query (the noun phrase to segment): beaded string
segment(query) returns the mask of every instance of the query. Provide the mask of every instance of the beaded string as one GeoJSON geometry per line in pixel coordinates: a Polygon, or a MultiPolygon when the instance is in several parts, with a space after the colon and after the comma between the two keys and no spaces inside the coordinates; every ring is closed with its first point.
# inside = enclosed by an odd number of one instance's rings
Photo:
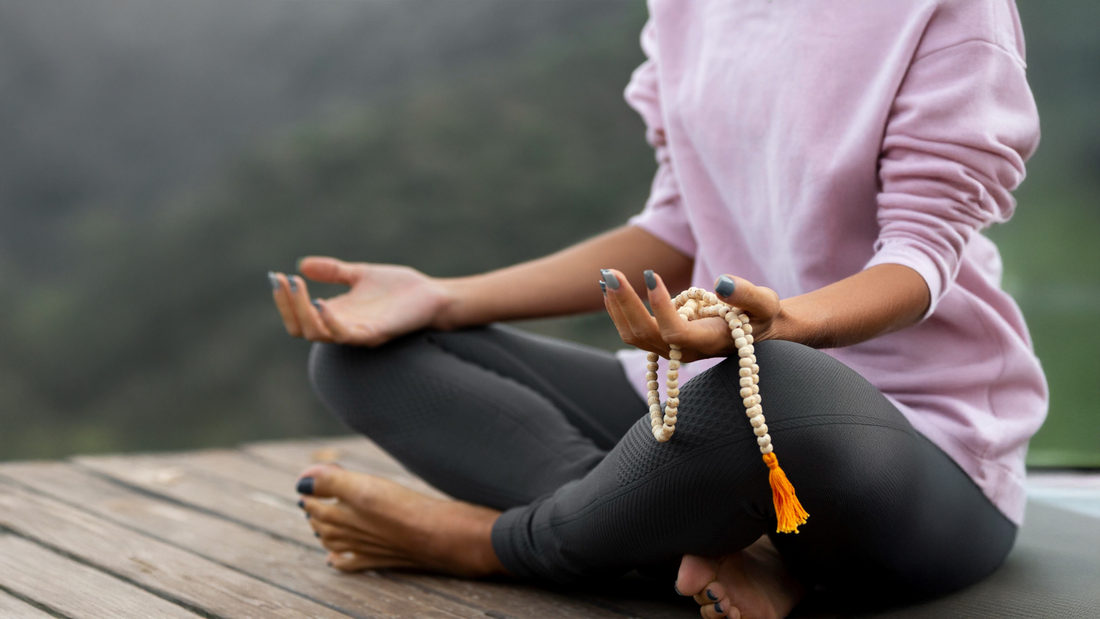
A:
{"type": "MultiPolygon", "coordinates": [[[[762,411],[759,384],[759,368],[753,344],[752,327],[746,314],[723,302],[714,293],[693,286],[672,299],[677,313],[684,321],[719,316],[729,325],[738,353],[740,395],[763,458],[769,469],[769,476],[777,517],[777,532],[798,532],[798,526],[805,523],[809,515],[800,504],[788,479],[778,464],[768,427],[762,411]]],[[[678,373],[682,352],[679,346],[670,344],[669,361],[666,381],[668,397],[663,414],[658,390],[657,373],[659,356],[651,351],[647,356],[647,399],[651,416],[652,431],[657,441],[662,443],[670,440],[675,430],[679,403],[678,373]]]]}

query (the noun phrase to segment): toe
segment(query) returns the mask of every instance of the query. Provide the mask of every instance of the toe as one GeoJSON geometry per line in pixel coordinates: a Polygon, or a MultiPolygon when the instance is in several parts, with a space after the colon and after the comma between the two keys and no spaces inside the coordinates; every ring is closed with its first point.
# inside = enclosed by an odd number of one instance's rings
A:
{"type": "Polygon", "coordinates": [[[356,572],[368,569],[374,565],[374,562],[368,557],[349,551],[342,552],[330,552],[327,557],[329,566],[344,572],[356,572]]]}
{"type": "MultiPolygon", "coordinates": [[[[684,555],[679,570],[676,587],[682,596],[705,596],[704,588],[716,579],[719,564],[717,559],[693,555],[684,555]]],[[[696,597],[698,602],[703,603],[712,601],[704,597],[700,598],[696,597]]]]}
{"type": "Polygon", "coordinates": [[[323,463],[310,466],[299,474],[296,489],[299,494],[323,497],[331,497],[338,496],[336,492],[340,486],[340,482],[335,479],[340,477],[347,473],[342,467],[333,463],[323,463]]]}
{"type": "Polygon", "coordinates": [[[712,581],[705,586],[695,597],[696,601],[702,605],[708,605],[713,604],[727,597],[727,593],[724,586],[720,583],[716,581],[712,581]]]}
{"type": "Polygon", "coordinates": [[[323,524],[347,528],[353,528],[356,520],[354,516],[343,503],[326,503],[312,497],[308,497],[301,500],[300,504],[312,526],[316,529],[316,525],[323,524]]]}
{"type": "Polygon", "coordinates": [[[738,608],[732,606],[730,600],[724,598],[716,602],[705,605],[701,607],[701,614],[704,619],[717,619],[721,618],[730,619],[740,619],[741,615],[738,608]]]}

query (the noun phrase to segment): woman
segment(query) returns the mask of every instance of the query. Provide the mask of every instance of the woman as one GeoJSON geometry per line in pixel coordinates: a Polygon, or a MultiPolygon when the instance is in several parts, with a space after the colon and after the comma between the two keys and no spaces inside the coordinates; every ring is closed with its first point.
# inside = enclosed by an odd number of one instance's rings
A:
{"type": "Polygon", "coordinates": [[[1024,71],[1022,34],[1012,0],[923,0],[800,2],[788,0],[653,1],[641,41],[649,59],[634,73],[625,97],[644,119],[659,163],[649,202],[627,225],[545,258],[478,276],[437,280],[406,267],[306,258],[299,266],[305,278],[350,285],[348,294],[311,302],[303,278],[272,274],[275,300],[290,334],[312,340],[311,380],[327,407],[458,502],[430,499],[380,479],[322,465],[304,471],[299,486],[310,521],[338,570],[407,566],[475,577],[494,573],[567,584],[679,563],[676,590],[695,597],[705,617],[784,617],[813,585],[845,595],[916,599],[960,589],[992,573],[1010,550],[1023,515],[1025,446],[1046,415],[1046,385],[1020,313],[999,286],[1000,256],[979,230],[1011,217],[1014,190],[1038,141],[1038,119],[1024,71]],[[738,395],[733,343],[723,320],[678,321],[669,298],[690,284],[713,290],[752,317],[769,426],[786,471],[811,516],[798,535],[777,534],[767,476],[738,395]],[[495,325],[499,321],[589,312],[602,302],[631,350],[616,356],[495,325]],[[679,423],[671,442],[659,444],[651,436],[643,382],[647,350],[667,357],[670,343],[683,347],[679,423]],[[601,269],[602,297],[591,279],[601,269]]]}

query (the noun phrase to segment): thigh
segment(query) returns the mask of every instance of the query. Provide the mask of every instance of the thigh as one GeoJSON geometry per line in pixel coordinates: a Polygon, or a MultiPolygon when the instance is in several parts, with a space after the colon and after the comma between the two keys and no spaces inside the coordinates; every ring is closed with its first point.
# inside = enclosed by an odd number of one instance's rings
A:
{"type": "Polygon", "coordinates": [[[915,584],[923,591],[944,590],[979,579],[997,566],[1011,543],[1012,528],[962,472],[920,435],[880,392],[853,371],[822,352],[788,342],[763,342],[756,347],[761,367],[761,396],[777,455],[811,516],[798,535],[774,535],[776,523],[767,471],[741,404],[736,360],[724,362],[693,379],[682,388],[676,433],[668,443],[656,443],[646,418],[636,423],[617,446],[585,477],[532,504],[505,512],[494,528],[494,547],[509,570],[527,577],[567,582],[618,574],[631,568],[672,563],[685,553],[717,556],[741,550],[764,534],[771,534],[783,555],[805,579],[842,589],[873,584],[893,593],[915,584]]]}
{"type": "Polygon", "coordinates": [[[427,332],[426,337],[450,353],[500,376],[520,383],[548,400],[570,423],[602,449],[610,450],[637,420],[648,412],[647,406],[629,382],[617,357],[606,351],[563,340],[534,334],[509,326],[494,324],[485,327],[447,332],[427,332]]]}
{"type": "Polygon", "coordinates": [[[873,386],[854,371],[821,352],[786,342],[765,342],[756,347],[761,370],[761,395],[777,455],[811,517],[798,535],[769,534],[784,557],[805,578],[839,592],[866,595],[870,590],[886,598],[925,597],[949,592],[979,581],[999,567],[1014,542],[1016,528],[983,494],[976,484],[943,452],[912,427],[904,416],[873,386]]]}

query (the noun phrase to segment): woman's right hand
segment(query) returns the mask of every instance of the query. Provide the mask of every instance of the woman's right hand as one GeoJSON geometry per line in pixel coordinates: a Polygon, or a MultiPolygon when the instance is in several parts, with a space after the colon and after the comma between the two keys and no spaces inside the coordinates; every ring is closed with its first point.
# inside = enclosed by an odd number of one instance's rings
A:
{"type": "Polygon", "coordinates": [[[347,285],[351,288],[344,294],[325,300],[311,300],[303,277],[269,272],[275,302],[288,333],[308,340],[375,347],[407,333],[431,326],[440,326],[445,309],[451,301],[449,291],[441,282],[407,266],[359,263],[350,263],[327,257],[308,257],[299,262],[301,274],[314,281],[347,285]]]}

